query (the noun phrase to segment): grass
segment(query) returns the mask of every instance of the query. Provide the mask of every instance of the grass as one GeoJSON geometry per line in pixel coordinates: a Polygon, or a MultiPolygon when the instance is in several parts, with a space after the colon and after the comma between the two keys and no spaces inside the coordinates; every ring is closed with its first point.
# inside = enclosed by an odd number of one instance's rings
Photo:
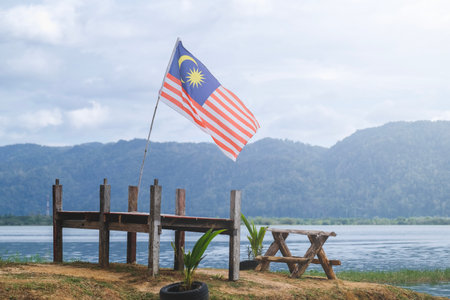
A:
{"type": "Polygon", "coordinates": [[[343,280],[371,282],[378,283],[401,284],[410,284],[423,283],[436,284],[442,282],[450,282],[450,268],[441,270],[437,269],[433,270],[413,270],[385,271],[360,272],[352,271],[343,271],[338,273],[338,277],[343,280]]]}
{"type": "MultiPolygon", "coordinates": [[[[0,266],[0,299],[39,299],[43,298],[94,299],[129,299],[133,300],[144,299],[158,299],[159,288],[164,285],[173,282],[181,281],[182,276],[180,272],[162,268],[160,275],[155,278],[149,277],[146,266],[139,265],[111,264],[108,270],[101,269],[97,264],[79,262],[58,264],[35,264],[25,263],[16,256],[9,260],[20,260],[18,263],[11,262],[7,265],[0,266]]],[[[229,282],[222,271],[216,274],[210,272],[198,274],[197,280],[207,282],[210,292],[210,299],[228,299],[232,300],[243,299],[337,299],[433,299],[425,295],[420,295],[414,292],[391,286],[364,286],[362,282],[352,287],[350,282],[330,281],[311,276],[326,276],[322,273],[317,271],[308,271],[305,276],[300,279],[292,279],[284,274],[277,274],[273,272],[262,273],[253,271],[246,271],[238,282],[229,282]],[[285,283],[290,287],[279,289],[280,283],[285,283]]],[[[409,281],[420,282],[426,278],[436,280],[449,280],[450,269],[429,271],[369,272],[338,272],[338,277],[345,280],[346,275],[352,281],[365,281],[387,283],[392,282],[391,277],[407,277],[409,281]],[[385,273],[382,277],[378,273],[385,273]],[[390,272],[390,276],[385,275],[390,272]]]]}
{"type": "MultiPolygon", "coordinates": [[[[423,270],[410,270],[406,269],[395,271],[341,271],[336,273],[339,279],[344,280],[358,282],[365,282],[400,285],[398,284],[419,284],[421,283],[436,284],[444,282],[450,282],[450,268],[445,269],[423,270]]],[[[327,277],[323,271],[309,270],[304,273],[309,276],[327,277]]],[[[278,271],[281,273],[289,274],[288,271],[278,271]]]]}
{"type": "MultiPolygon", "coordinates": [[[[107,282],[90,278],[66,275],[37,273],[28,273],[4,274],[4,280],[0,280],[0,299],[37,299],[51,297],[49,298],[84,299],[129,299],[133,300],[144,299],[159,299],[156,295],[150,293],[142,292],[130,287],[126,284],[118,284],[115,282],[107,282]]],[[[94,265],[84,264],[77,267],[86,269],[86,273],[89,273],[89,269],[99,269],[94,265]]],[[[8,266],[1,267],[17,267],[29,264],[22,262],[18,263],[10,262],[8,266]]]]}
{"type": "MultiPolygon", "coordinates": [[[[357,282],[385,283],[390,284],[417,284],[424,283],[435,284],[443,282],[450,282],[450,268],[445,269],[425,270],[410,270],[406,269],[395,271],[341,271],[336,273],[339,279],[357,282]]],[[[4,257],[0,257],[0,265],[16,263],[48,263],[49,261],[38,254],[24,257],[17,253],[4,257]]],[[[145,271],[141,269],[138,269],[131,265],[119,264],[115,264],[113,267],[115,272],[129,273],[133,276],[145,276],[145,271]]],[[[323,271],[311,270],[307,270],[304,275],[323,277],[327,277],[323,271]]],[[[73,261],[65,264],[82,267],[92,267],[92,264],[79,261],[73,261]]],[[[216,275],[213,279],[220,280],[224,280],[223,275],[216,275]]],[[[277,271],[281,273],[289,274],[288,271],[277,271]]],[[[241,283],[238,282],[233,284],[239,285],[241,283]]]]}
{"type": "Polygon", "coordinates": [[[37,254],[29,256],[22,256],[18,253],[14,253],[16,254],[7,255],[9,254],[0,255],[0,266],[4,264],[17,263],[44,263],[49,262],[47,259],[37,254]]]}

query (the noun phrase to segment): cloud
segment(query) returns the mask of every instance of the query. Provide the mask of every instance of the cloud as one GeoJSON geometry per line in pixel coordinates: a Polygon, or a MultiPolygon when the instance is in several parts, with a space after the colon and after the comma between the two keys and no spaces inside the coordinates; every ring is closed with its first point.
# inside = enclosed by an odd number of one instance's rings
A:
{"type": "Polygon", "coordinates": [[[441,30],[445,28],[448,30],[450,29],[450,14],[448,13],[450,9],[450,3],[444,0],[428,1],[421,0],[419,1],[406,1],[402,6],[395,2],[391,3],[394,7],[393,9],[388,12],[381,13],[377,16],[377,20],[382,24],[392,26],[403,26],[408,27],[412,30],[424,29],[427,30],[441,30]]]}
{"type": "Polygon", "coordinates": [[[266,112],[266,114],[261,116],[265,121],[257,135],[258,139],[262,136],[269,136],[279,138],[285,138],[328,147],[335,143],[337,139],[341,139],[353,133],[357,128],[354,124],[361,125],[361,120],[357,119],[349,113],[336,110],[336,109],[319,104],[314,104],[304,105],[291,103],[291,107],[283,112],[281,111],[274,114],[270,112],[266,112]]]}
{"type": "Polygon", "coordinates": [[[75,36],[74,32],[76,15],[75,12],[75,2],[71,1],[49,1],[42,5],[36,5],[32,4],[24,5],[19,5],[6,10],[0,10],[0,32],[2,31],[17,39],[23,39],[32,41],[36,41],[53,44],[57,44],[66,41],[73,40],[75,36]]]}
{"type": "Polygon", "coordinates": [[[62,114],[59,109],[54,109],[50,110],[39,110],[35,112],[31,112],[25,113],[19,116],[18,119],[19,120],[18,124],[28,129],[33,131],[37,131],[43,128],[51,126],[57,126],[63,124],[62,114]]]}
{"type": "Polygon", "coordinates": [[[448,121],[450,120],[450,110],[447,110],[443,111],[436,111],[431,114],[431,118],[429,118],[433,121],[445,120],[448,121]]]}
{"type": "Polygon", "coordinates": [[[244,77],[246,81],[255,84],[265,84],[276,81],[293,80],[302,80],[307,79],[328,81],[347,80],[355,76],[353,74],[347,67],[339,65],[329,65],[316,61],[310,61],[296,58],[298,59],[292,59],[288,62],[284,61],[277,66],[266,66],[254,68],[251,70],[245,72],[244,77]],[[289,65],[288,69],[285,65],[289,65]]]}
{"type": "Polygon", "coordinates": [[[13,56],[6,60],[5,64],[7,69],[12,73],[16,75],[24,75],[25,77],[38,75],[41,76],[43,75],[46,76],[57,74],[62,64],[60,59],[44,51],[37,48],[31,49],[25,49],[23,53],[20,53],[13,56]]]}
{"type": "MultiPolygon", "coordinates": [[[[211,1],[169,0],[141,1],[96,0],[50,0],[30,1],[0,1],[0,127],[10,138],[2,138],[1,143],[29,142],[70,144],[96,140],[104,142],[125,138],[146,137],[148,125],[175,39],[180,35],[186,48],[206,65],[222,84],[237,94],[252,111],[262,126],[255,139],[267,137],[287,138],[314,144],[329,145],[358,129],[398,120],[435,119],[450,119],[450,109],[448,79],[450,43],[450,2],[438,0],[365,1],[351,0],[335,1],[255,0],[211,1]],[[52,113],[46,119],[42,110],[52,113]],[[60,110],[60,116],[53,110],[54,106],[60,110]],[[26,120],[26,127],[20,124],[19,120],[26,120]],[[32,131],[34,125],[43,130],[32,131]]],[[[153,137],[159,141],[202,141],[210,139],[189,122],[161,104],[157,116],[153,137]]]]}
{"type": "Polygon", "coordinates": [[[95,101],[90,101],[91,107],[86,107],[79,109],[73,110],[66,113],[69,121],[72,126],[78,129],[88,127],[94,127],[99,125],[105,122],[108,118],[109,113],[109,109],[101,105],[95,101]]]}
{"type": "Polygon", "coordinates": [[[272,1],[268,0],[234,0],[232,3],[234,9],[236,13],[247,17],[258,16],[265,16],[274,11],[273,10],[272,1]]]}

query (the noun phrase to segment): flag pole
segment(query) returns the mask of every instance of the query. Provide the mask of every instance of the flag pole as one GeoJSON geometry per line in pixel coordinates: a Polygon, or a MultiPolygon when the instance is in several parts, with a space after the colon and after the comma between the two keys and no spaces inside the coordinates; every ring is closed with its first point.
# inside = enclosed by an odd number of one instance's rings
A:
{"type": "Polygon", "coordinates": [[[160,99],[161,90],[163,89],[164,83],[165,80],[168,72],[173,60],[178,43],[182,40],[178,37],[172,52],[170,60],[163,78],[163,81],[160,89],[158,93],[158,97],[154,110],[148,135],[144,152],[144,154],[142,162],[140,169],[138,184],[137,195],[137,199],[139,199],[139,194],[142,177],[143,173],[144,165],[149,146],[150,138],[153,126],[156,113],[160,99]]]}

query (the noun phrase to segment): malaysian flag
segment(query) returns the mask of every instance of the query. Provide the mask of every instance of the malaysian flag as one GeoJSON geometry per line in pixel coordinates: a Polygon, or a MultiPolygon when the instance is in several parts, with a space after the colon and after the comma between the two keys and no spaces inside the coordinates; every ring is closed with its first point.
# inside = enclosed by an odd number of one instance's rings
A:
{"type": "Polygon", "coordinates": [[[181,41],[177,41],[160,93],[160,99],[168,105],[191,121],[210,136],[225,155],[235,161],[241,150],[255,133],[260,126],[257,120],[238,97],[220,84],[217,80],[201,62],[182,46],[181,41]]]}

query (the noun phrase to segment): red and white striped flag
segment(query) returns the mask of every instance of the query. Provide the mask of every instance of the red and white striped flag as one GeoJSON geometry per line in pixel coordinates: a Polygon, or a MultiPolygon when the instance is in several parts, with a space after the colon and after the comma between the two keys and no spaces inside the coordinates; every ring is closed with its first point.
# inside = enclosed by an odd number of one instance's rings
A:
{"type": "Polygon", "coordinates": [[[182,42],[178,41],[160,92],[160,99],[168,105],[190,120],[201,129],[210,135],[214,141],[224,154],[235,161],[239,153],[260,127],[258,122],[251,112],[235,94],[223,87],[202,63],[183,47],[182,42]]]}

